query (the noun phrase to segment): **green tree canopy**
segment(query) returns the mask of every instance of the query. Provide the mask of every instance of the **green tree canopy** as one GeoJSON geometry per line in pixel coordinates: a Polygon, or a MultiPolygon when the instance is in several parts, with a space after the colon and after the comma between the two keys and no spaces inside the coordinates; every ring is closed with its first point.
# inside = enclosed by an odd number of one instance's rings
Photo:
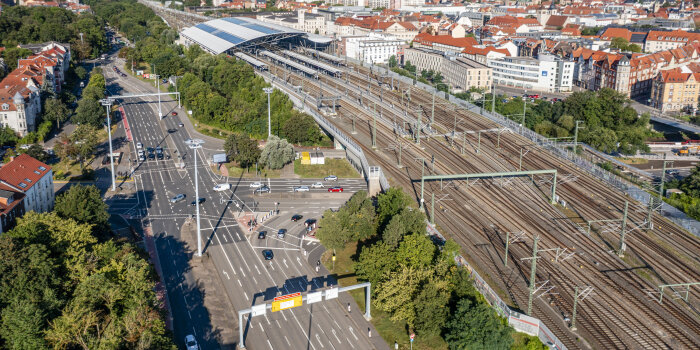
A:
{"type": "Polygon", "coordinates": [[[77,185],[71,187],[64,193],[56,197],[54,211],[61,217],[75,220],[79,223],[93,225],[93,234],[97,237],[104,237],[109,229],[108,221],[109,215],[107,212],[107,205],[103,202],[100,191],[93,185],[89,186],[77,185]]]}
{"type": "Polygon", "coordinates": [[[294,150],[292,145],[288,143],[286,139],[281,139],[278,137],[273,135],[268,138],[267,143],[261,153],[259,163],[270,169],[280,169],[285,165],[292,162],[294,160],[295,156],[294,150]]]}
{"type": "Polygon", "coordinates": [[[244,168],[248,167],[256,163],[260,157],[261,152],[256,141],[241,133],[234,133],[227,138],[224,144],[224,149],[230,159],[239,163],[240,166],[244,168]]]}

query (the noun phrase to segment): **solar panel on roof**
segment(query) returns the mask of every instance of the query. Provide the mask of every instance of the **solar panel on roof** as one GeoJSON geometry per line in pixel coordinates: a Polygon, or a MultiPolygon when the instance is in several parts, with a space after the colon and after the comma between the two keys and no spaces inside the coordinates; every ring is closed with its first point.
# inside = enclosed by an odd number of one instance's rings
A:
{"type": "Polygon", "coordinates": [[[250,29],[258,31],[262,33],[269,34],[276,34],[281,32],[261,25],[253,24],[247,24],[246,27],[250,29]]]}
{"type": "Polygon", "coordinates": [[[243,39],[228,33],[220,30],[212,33],[210,33],[222,39],[232,43],[234,44],[238,44],[242,42],[247,41],[243,39]]]}
{"type": "Polygon", "coordinates": [[[248,23],[250,22],[248,22],[237,18],[227,17],[222,19],[225,20],[225,21],[239,25],[244,25],[248,23]]]}
{"type": "Polygon", "coordinates": [[[217,31],[217,29],[210,26],[202,23],[195,26],[195,27],[208,33],[211,33],[217,31]]]}

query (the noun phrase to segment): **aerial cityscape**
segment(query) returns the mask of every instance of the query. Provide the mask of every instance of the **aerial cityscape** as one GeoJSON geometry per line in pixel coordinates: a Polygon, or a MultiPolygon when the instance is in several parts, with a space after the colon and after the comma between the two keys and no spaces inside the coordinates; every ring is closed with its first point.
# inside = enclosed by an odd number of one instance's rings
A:
{"type": "Polygon", "coordinates": [[[264,0],[0,0],[0,349],[382,349],[515,349],[700,349],[700,1],[604,0],[330,0],[308,1],[264,0]]]}

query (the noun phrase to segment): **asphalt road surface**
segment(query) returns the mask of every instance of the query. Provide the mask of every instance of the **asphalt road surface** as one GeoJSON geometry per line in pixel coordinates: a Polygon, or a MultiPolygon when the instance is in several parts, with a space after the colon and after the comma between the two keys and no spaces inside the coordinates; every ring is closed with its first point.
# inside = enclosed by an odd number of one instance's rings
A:
{"type": "MultiPolygon", "coordinates": [[[[201,291],[189,273],[188,262],[194,253],[185,249],[181,229],[184,223],[196,211],[190,204],[195,198],[194,167],[194,152],[184,144],[190,137],[186,128],[177,127],[181,120],[177,115],[159,119],[157,98],[147,97],[122,102],[133,138],[129,154],[123,158],[132,162],[138,197],[125,199],[118,207],[131,214],[142,212],[154,235],[173,317],[175,338],[182,347],[185,335],[193,333],[203,349],[220,349],[208,320],[208,311],[202,305],[202,293],[227,293],[236,310],[269,301],[276,296],[297,292],[307,292],[334,284],[334,279],[316,275],[315,268],[305,258],[323,247],[315,243],[301,240],[304,222],[295,223],[290,220],[291,215],[300,213],[307,218],[319,218],[324,209],[340,206],[348,196],[344,193],[327,193],[325,189],[314,189],[308,193],[291,193],[293,185],[308,185],[318,180],[269,180],[273,195],[252,196],[251,180],[235,179],[231,190],[215,192],[212,187],[228,180],[210,171],[203,158],[203,152],[198,153],[199,196],[206,199],[200,206],[203,245],[217,269],[226,290],[201,291]],[[259,240],[256,233],[241,228],[236,218],[241,211],[250,211],[257,205],[257,211],[272,210],[278,204],[281,214],[265,222],[265,230],[271,233],[265,240],[259,240]],[[162,146],[170,159],[136,162],[136,142],[143,142],[144,148],[162,146]],[[272,249],[275,255],[272,261],[264,261],[262,249],[272,249]],[[169,199],[180,193],[187,195],[185,200],[173,204],[169,199]],[[285,238],[277,238],[276,231],[281,228],[289,229],[285,238]],[[287,197],[273,197],[278,192],[288,193],[287,197]],[[178,162],[184,162],[184,167],[177,166],[178,162]]],[[[366,330],[369,324],[349,317],[347,307],[338,301],[324,302],[272,313],[246,321],[246,346],[251,349],[373,349],[366,330]]],[[[123,64],[111,56],[103,67],[111,95],[153,92],[142,82],[130,77],[120,77],[111,68],[115,64],[122,70],[123,64]]],[[[365,188],[361,180],[340,180],[326,185],[340,185],[349,193],[365,188]]],[[[184,111],[176,109],[177,102],[163,97],[163,114],[176,110],[181,116],[184,111]]],[[[237,311],[228,309],[231,329],[236,327],[237,311]]],[[[352,312],[360,312],[354,304],[352,312]]]]}

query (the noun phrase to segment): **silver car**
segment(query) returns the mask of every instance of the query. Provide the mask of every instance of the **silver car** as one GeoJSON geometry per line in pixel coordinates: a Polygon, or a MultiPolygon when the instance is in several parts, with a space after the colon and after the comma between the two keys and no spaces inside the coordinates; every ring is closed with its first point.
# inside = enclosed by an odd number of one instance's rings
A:
{"type": "Polygon", "coordinates": [[[298,186],[293,188],[294,192],[308,192],[310,190],[308,186],[298,186]]]}

